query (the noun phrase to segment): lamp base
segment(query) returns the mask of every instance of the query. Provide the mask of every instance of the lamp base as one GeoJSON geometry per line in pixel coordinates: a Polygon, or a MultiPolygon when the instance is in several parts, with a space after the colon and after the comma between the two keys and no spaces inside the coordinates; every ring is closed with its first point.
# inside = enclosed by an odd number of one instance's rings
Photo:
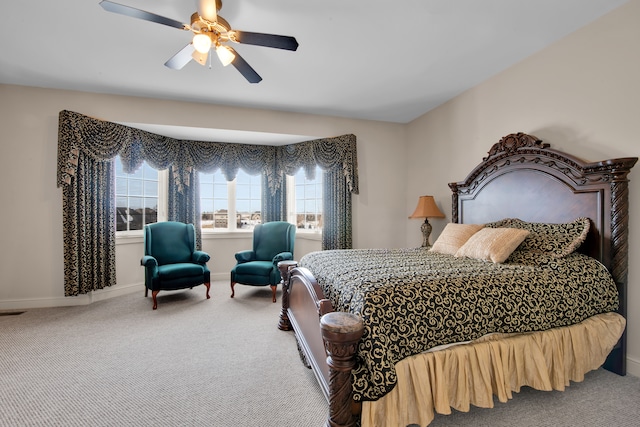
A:
{"type": "Polygon", "coordinates": [[[421,229],[423,236],[422,248],[423,247],[428,247],[430,246],[429,241],[429,237],[431,233],[432,229],[432,227],[427,218],[425,218],[425,222],[421,225],[421,229]]]}

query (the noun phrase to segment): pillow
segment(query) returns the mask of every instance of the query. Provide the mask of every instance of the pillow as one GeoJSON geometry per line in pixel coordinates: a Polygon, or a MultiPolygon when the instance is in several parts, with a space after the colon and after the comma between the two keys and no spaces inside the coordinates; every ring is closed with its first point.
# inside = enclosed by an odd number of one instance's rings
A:
{"type": "Polygon", "coordinates": [[[528,251],[543,254],[547,254],[555,258],[562,258],[576,251],[586,239],[590,229],[590,220],[585,217],[581,217],[569,223],[556,224],[544,223],[534,223],[526,222],[516,218],[510,218],[499,221],[493,223],[485,224],[485,227],[502,227],[515,228],[529,230],[530,234],[518,249],[520,251],[528,251]]]}
{"type": "Polygon", "coordinates": [[[483,228],[470,237],[468,241],[456,252],[455,257],[466,257],[499,263],[504,262],[509,256],[525,239],[531,233],[527,230],[512,228],[483,228]]]}
{"type": "Polygon", "coordinates": [[[484,227],[482,224],[468,224],[448,223],[429,251],[445,254],[454,255],[457,251],[471,236],[484,227]]]}

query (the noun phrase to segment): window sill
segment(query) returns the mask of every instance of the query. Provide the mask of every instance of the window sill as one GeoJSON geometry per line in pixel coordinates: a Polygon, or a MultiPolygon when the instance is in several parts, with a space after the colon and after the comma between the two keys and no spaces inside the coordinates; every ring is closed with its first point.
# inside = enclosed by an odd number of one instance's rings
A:
{"type": "Polygon", "coordinates": [[[144,236],[142,232],[137,233],[116,234],[116,245],[137,244],[144,243],[144,236]]]}
{"type": "MultiPolygon", "coordinates": [[[[201,235],[203,240],[230,239],[244,239],[252,237],[252,230],[241,231],[240,229],[235,231],[203,231],[201,235]]],[[[139,244],[144,243],[144,237],[142,232],[128,232],[130,233],[116,234],[116,245],[139,244]]],[[[299,239],[313,241],[322,241],[322,234],[317,232],[308,232],[296,231],[296,239],[299,239]]]]}
{"type": "Polygon", "coordinates": [[[303,232],[297,231],[296,234],[296,239],[300,239],[314,241],[321,241],[322,239],[322,234],[317,232],[303,232]]]}
{"type": "Polygon", "coordinates": [[[201,236],[203,240],[214,240],[219,238],[230,239],[244,239],[249,238],[253,236],[252,230],[242,231],[239,230],[235,231],[228,231],[202,231],[201,236]]]}

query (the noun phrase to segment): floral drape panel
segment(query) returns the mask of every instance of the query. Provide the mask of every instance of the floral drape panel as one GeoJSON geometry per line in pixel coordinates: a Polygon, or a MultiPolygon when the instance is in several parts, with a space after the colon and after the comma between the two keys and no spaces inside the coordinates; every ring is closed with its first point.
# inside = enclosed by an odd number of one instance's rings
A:
{"type": "Polygon", "coordinates": [[[77,159],[78,179],[63,188],[63,216],[64,238],[63,242],[64,260],[64,274],[65,296],[73,296],[115,285],[115,207],[113,202],[115,198],[112,162],[96,160],[87,155],[80,154],[77,159]]]}
{"type": "Polygon", "coordinates": [[[263,204],[265,220],[286,220],[285,174],[293,175],[300,167],[304,168],[309,178],[313,178],[317,164],[330,177],[325,184],[325,196],[323,202],[327,212],[323,234],[323,248],[351,248],[351,193],[358,193],[358,182],[356,140],[354,135],[345,135],[283,146],[273,146],[178,140],[118,124],[100,120],[66,110],[59,113],[59,125],[57,185],[63,188],[64,234],[65,296],[76,295],[115,284],[115,239],[113,158],[119,154],[122,160],[124,172],[133,173],[145,161],[152,167],[159,170],[170,168],[169,199],[169,219],[195,224],[197,232],[197,245],[201,245],[197,171],[210,172],[220,169],[228,180],[234,179],[239,168],[252,175],[263,174],[263,204]],[[92,244],[90,249],[80,246],[84,244],[92,244]]]}
{"type": "Polygon", "coordinates": [[[272,179],[263,174],[262,178],[261,205],[262,222],[281,221],[286,221],[287,219],[286,180],[283,180],[275,191],[270,190],[271,186],[269,180],[272,179]]]}
{"type": "Polygon", "coordinates": [[[122,141],[131,138],[127,129],[107,126],[100,122],[90,123],[67,122],[61,114],[59,126],[59,140],[69,141],[58,146],[58,187],[63,186],[63,224],[64,278],[65,296],[73,296],[115,285],[115,206],[115,183],[113,167],[111,160],[123,147],[122,141]]]}
{"type": "Polygon", "coordinates": [[[352,204],[351,193],[348,188],[348,182],[342,170],[334,168],[323,173],[323,214],[324,220],[322,238],[322,250],[335,249],[352,249],[352,204]]]}
{"type": "MultiPolygon", "coordinates": [[[[195,229],[196,247],[199,251],[202,247],[199,184],[198,174],[194,169],[181,175],[188,177],[190,185],[186,186],[178,186],[175,179],[170,179],[168,185],[168,206],[167,219],[170,221],[176,221],[193,224],[195,229]]],[[[176,167],[172,166],[169,169],[169,175],[173,177],[176,167]]]]}

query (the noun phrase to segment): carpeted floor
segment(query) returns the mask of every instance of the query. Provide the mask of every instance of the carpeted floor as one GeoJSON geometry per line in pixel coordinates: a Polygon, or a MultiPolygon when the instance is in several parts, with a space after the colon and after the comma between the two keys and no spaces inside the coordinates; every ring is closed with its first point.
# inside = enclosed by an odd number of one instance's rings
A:
{"type": "Polygon", "coordinates": [[[602,369],[588,373],[584,381],[579,383],[573,383],[563,392],[551,391],[553,392],[538,391],[527,387],[521,389],[520,393],[514,393],[514,398],[505,403],[501,403],[496,400],[494,408],[486,409],[472,407],[468,413],[455,412],[451,416],[438,415],[428,427],[453,427],[464,426],[487,427],[640,427],[640,379],[629,375],[622,377],[602,369]]]}
{"type": "MultiPolygon", "coordinates": [[[[151,299],[143,296],[144,291],[84,306],[27,310],[20,315],[0,316],[0,426],[191,426],[242,427],[246,426],[319,427],[324,425],[328,407],[311,371],[300,363],[293,334],[276,329],[281,303],[270,303],[270,288],[236,287],[236,298],[230,300],[228,282],[214,282],[210,301],[204,298],[205,289],[201,286],[192,290],[159,294],[158,311],[151,310],[151,299]]],[[[621,377],[603,370],[588,373],[585,382],[572,384],[565,393],[540,392],[525,388],[506,404],[498,403],[492,410],[474,408],[468,413],[456,413],[450,416],[437,415],[431,427],[460,426],[522,427],[537,426],[625,426],[640,426],[640,379],[631,376],[621,377]]]]}
{"type": "Polygon", "coordinates": [[[281,305],[270,302],[270,288],[236,287],[236,298],[230,299],[228,282],[214,282],[212,286],[211,299],[206,301],[204,286],[185,291],[159,294],[157,311],[151,310],[151,298],[144,299],[144,291],[84,306],[28,310],[20,315],[0,316],[0,426],[196,426],[322,426],[326,417],[327,403],[311,372],[300,363],[293,334],[276,329],[281,305]]]}

